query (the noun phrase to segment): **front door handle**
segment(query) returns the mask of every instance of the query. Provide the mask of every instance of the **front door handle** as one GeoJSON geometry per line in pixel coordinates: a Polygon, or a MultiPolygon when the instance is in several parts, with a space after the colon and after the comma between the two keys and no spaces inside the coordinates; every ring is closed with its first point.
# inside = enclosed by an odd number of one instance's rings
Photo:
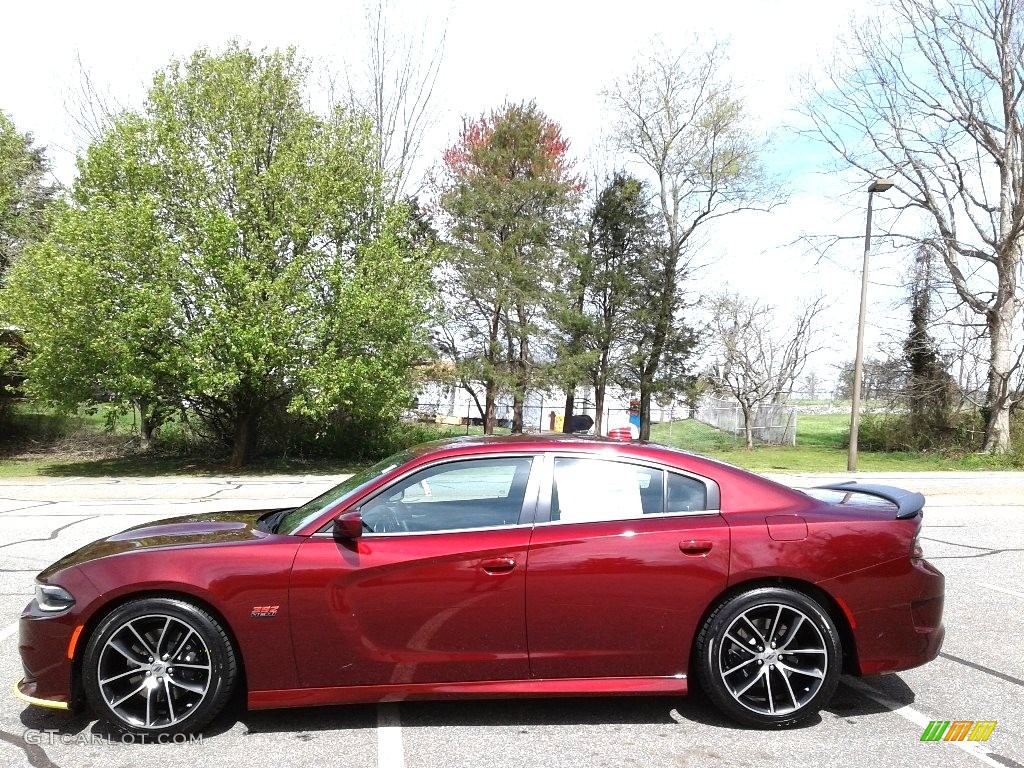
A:
{"type": "Polygon", "coordinates": [[[684,540],[679,542],[679,548],[685,554],[691,556],[702,556],[707,554],[713,547],[713,542],[706,540],[694,540],[684,540]]]}
{"type": "Polygon", "coordinates": [[[481,568],[486,572],[490,574],[502,574],[511,572],[516,566],[516,560],[510,557],[499,557],[497,558],[486,559],[481,562],[481,568]]]}

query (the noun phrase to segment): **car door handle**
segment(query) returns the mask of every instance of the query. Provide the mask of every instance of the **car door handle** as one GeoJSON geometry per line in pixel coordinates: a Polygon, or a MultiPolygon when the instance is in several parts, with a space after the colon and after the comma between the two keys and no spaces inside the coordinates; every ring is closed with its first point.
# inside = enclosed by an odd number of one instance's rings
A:
{"type": "Polygon", "coordinates": [[[692,556],[699,556],[707,554],[713,548],[713,542],[706,540],[694,540],[684,540],[679,542],[679,548],[684,554],[692,556]]]}
{"type": "Polygon", "coordinates": [[[509,573],[516,567],[516,563],[515,559],[508,557],[500,557],[496,558],[486,559],[481,562],[481,568],[486,572],[490,574],[498,574],[509,573]]]}

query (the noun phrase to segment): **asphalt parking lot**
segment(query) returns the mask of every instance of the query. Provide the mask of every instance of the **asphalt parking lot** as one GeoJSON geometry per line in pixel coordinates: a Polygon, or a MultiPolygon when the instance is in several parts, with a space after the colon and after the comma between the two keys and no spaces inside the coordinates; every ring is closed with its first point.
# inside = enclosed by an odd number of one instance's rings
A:
{"type": "MultiPolygon", "coordinates": [[[[89,541],[139,523],[193,511],[262,508],[305,500],[333,484],[335,477],[0,480],[0,683],[0,766],[255,766],[434,767],[449,766],[787,766],[1024,766],[1024,473],[932,473],[861,477],[923,491],[929,499],[923,536],[926,556],[947,574],[946,641],[941,657],[925,667],[879,678],[844,679],[832,704],[818,718],[798,729],[773,733],[739,728],[717,714],[700,696],[413,703],[252,712],[233,711],[217,720],[200,741],[183,744],[125,744],[92,719],[24,706],[9,690],[22,673],[17,653],[17,617],[30,596],[34,574],[60,556],[89,541]],[[998,724],[987,743],[920,742],[923,727],[931,720],[996,720],[998,724]]],[[[814,485],[834,478],[787,476],[778,478],[793,485],[814,485]]]]}

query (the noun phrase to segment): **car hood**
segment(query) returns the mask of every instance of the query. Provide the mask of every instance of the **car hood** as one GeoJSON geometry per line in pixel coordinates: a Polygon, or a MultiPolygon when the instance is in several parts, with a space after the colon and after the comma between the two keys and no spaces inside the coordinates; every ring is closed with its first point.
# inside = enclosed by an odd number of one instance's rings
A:
{"type": "Polygon", "coordinates": [[[199,513],[142,524],[90,543],[58,560],[39,574],[39,578],[43,579],[62,570],[94,560],[130,552],[151,549],[176,549],[196,546],[224,544],[264,539],[268,534],[256,527],[257,520],[263,515],[277,510],[264,510],[199,513]]]}

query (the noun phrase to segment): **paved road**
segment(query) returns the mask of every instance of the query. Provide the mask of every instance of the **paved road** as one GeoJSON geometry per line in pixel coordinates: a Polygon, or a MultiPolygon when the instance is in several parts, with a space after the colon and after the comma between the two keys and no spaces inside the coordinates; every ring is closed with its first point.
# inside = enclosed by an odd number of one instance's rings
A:
{"type": "MultiPolygon", "coordinates": [[[[177,745],[119,744],[94,720],[28,707],[0,692],[0,766],[239,766],[451,767],[493,765],[538,766],[817,766],[1024,766],[1024,473],[924,473],[861,476],[924,491],[929,499],[924,535],[927,556],[947,574],[947,640],[942,656],[932,664],[898,675],[862,680],[844,679],[831,706],[804,728],[771,734],[738,728],[716,714],[698,695],[688,699],[653,697],[390,704],[251,713],[233,712],[218,720],[200,743],[177,745]],[[967,751],[949,743],[920,743],[924,723],[933,719],[998,720],[992,739],[967,751]]],[[[30,594],[33,575],[51,561],[93,539],[138,523],[200,509],[221,510],[282,505],[311,497],[332,484],[337,478],[312,477],[0,480],[0,681],[8,686],[19,677],[15,622],[30,594]]],[[[794,485],[811,485],[845,477],[787,476],[779,478],[794,485]]]]}

